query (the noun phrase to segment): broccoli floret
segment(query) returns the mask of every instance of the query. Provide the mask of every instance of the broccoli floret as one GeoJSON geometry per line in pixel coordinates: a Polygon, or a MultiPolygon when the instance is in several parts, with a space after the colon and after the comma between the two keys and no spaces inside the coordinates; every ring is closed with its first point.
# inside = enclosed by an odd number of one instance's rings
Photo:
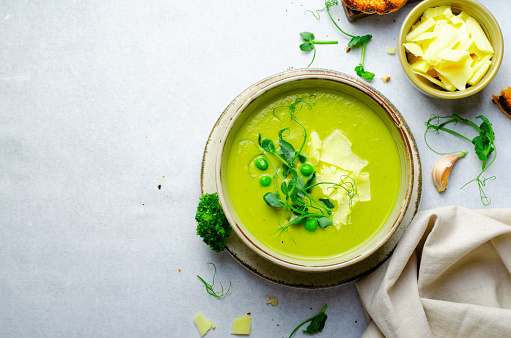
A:
{"type": "Polygon", "coordinates": [[[200,199],[197,209],[195,219],[197,223],[197,235],[203,238],[204,243],[208,244],[214,252],[219,252],[225,250],[226,246],[225,242],[225,238],[229,236],[231,232],[231,228],[219,203],[218,197],[217,193],[209,194],[205,193],[200,199]]]}

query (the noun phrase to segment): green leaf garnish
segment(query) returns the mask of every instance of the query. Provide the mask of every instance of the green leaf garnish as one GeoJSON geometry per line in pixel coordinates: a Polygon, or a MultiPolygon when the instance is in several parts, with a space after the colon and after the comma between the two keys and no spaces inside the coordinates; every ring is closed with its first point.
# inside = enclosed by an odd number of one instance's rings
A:
{"type": "Polygon", "coordinates": [[[273,153],[275,152],[275,146],[272,140],[270,139],[263,139],[261,143],[261,146],[264,150],[268,152],[273,153]]]}
{"type": "Polygon", "coordinates": [[[375,74],[364,70],[363,64],[362,66],[361,64],[355,67],[355,69],[357,75],[367,80],[371,80],[374,78],[375,74]]]}
{"type": "Polygon", "coordinates": [[[221,299],[225,298],[229,293],[230,295],[231,282],[229,282],[229,287],[225,293],[224,290],[222,283],[220,283],[221,287],[221,291],[214,291],[214,287],[216,272],[216,267],[213,263],[209,262],[211,263],[206,263],[213,265],[214,269],[213,279],[211,284],[207,283],[203,278],[198,275],[197,276],[202,283],[203,283],[205,288],[208,293],[216,298],[221,299]]]}
{"type": "Polygon", "coordinates": [[[477,182],[480,194],[480,198],[483,205],[487,206],[491,203],[491,199],[484,192],[484,188],[488,180],[496,180],[495,176],[485,178],[481,175],[489,168],[496,158],[495,136],[490,121],[483,115],[476,116],[483,121],[480,126],[469,120],[461,117],[455,113],[450,116],[441,117],[437,115],[433,115],[425,122],[426,128],[424,136],[425,142],[429,149],[439,154],[446,154],[438,152],[431,148],[427,142],[426,135],[431,132],[435,132],[444,131],[466,140],[474,145],[475,152],[482,163],[482,167],[480,172],[477,177],[463,185],[461,189],[473,181],[477,182]],[[458,123],[463,123],[469,125],[480,134],[471,139],[451,129],[444,127],[449,124],[455,125],[458,123]]]}
{"type": "Polygon", "coordinates": [[[348,46],[349,48],[353,48],[357,47],[361,45],[365,42],[369,41],[372,37],[372,35],[366,35],[362,36],[355,36],[349,41],[348,46]]]}
{"type": "Polygon", "coordinates": [[[322,331],[324,328],[327,318],[327,316],[325,312],[327,308],[326,304],[322,309],[317,315],[306,320],[297,326],[292,332],[289,337],[289,338],[293,337],[292,336],[300,327],[309,322],[312,322],[308,325],[306,330],[302,330],[303,333],[308,334],[314,334],[322,331]]]}
{"type": "Polygon", "coordinates": [[[288,165],[284,164],[283,167],[282,174],[285,179],[289,174],[291,170],[291,169],[288,165]]]}
{"type": "Polygon", "coordinates": [[[278,143],[280,147],[279,154],[283,155],[283,156],[286,160],[288,163],[292,163],[294,159],[296,152],[293,146],[288,142],[283,140],[279,140],[278,143]]]}
{"type": "Polygon", "coordinates": [[[300,35],[301,36],[303,40],[307,41],[314,40],[315,38],[314,34],[310,32],[301,32],[300,35]]]}
{"type": "Polygon", "coordinates": [[[310,193],[314,184],[315,184],[316,177],[316,173],[314,171],[307,179],[304,184],[304,188],[308,194],[309,193],[310,193]]]}
{"type": "Polygon", "coordinates": [[[326,217],[319,217],[318,219],[317,217],[318,223],[318,225],[322,228],[326,228],[328,226],[333,224],[332,220],[330,218],[326,217]]]}
{"type": "Polygon", "coordinates": [[[336,206],[327,198],[320,198],[319,201],[323,202],[328,208],[332,209],[336,206]]]}
{"type": "Polygon", "coordinates": [[[313,57],[310,63],[307,67],[308,68],[311,66],[314,60],[316,55],[316,51],[315,44],[336,44],[339,42],[337,41],[325,41],[315,40],[315,37],[313,33],[309,32],[301,32],[300,35],[305,42],[299,45],[300,50],[305,51],[303,52],[308,52],[312,50],[314,51],[313,57]]]}
{"type": "Polygon", "coordinates": [[[270,206],[279,208],[285,206],[285,204],[281,199],[279,195],[275,193],[273,193],[267,192],[263,197],[264,201],[270,206]]]}
{"type": "Polygon", "coordinates": [[[300,44],[299,48],[303,51],[306,52],[310,51],[314,49],[314,44],[311,42],[306,42],[301,44],[300,44]]]}

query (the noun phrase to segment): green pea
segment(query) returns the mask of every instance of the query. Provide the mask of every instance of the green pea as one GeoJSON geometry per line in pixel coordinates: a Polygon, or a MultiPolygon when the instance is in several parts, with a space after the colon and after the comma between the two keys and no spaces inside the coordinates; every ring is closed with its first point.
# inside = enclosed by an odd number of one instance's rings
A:
{"type": "Polygon", "coordinates": [[[261,185],[261,186],[266,187],[270,186],[272,181],[271,177],[265,175],[260,177],[259,181],[261,185]]]}
{"type": "Polygon", "coordinates": [[[314,171],[313,167],[309,164],[305,163],[307,164],[303,164],[300,168],[300,172],[305,176],[310,176],[314,171]]]}
{"type": "Polygon", "coordinates": [[[255,165],[258,169],[262,170],[266,170],[268,168],[268,164],[267,160],[261,157],[255,161],[255,165]]]}
{"type": "Polygon", "coordinates": [[[315,232],[318,226],[318,221],[316,219],[310,218],[312,219],[308,219],[305,223],[305,229],[310,232],[315,232]]]}

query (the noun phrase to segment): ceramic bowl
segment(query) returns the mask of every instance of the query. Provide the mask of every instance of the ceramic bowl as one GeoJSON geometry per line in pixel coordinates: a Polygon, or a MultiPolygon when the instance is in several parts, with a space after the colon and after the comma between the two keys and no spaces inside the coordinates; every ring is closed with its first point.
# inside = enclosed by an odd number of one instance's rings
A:
{"type": "Polygon", "coordinates": [[[278,74],[253,85],[237,97],[229,106],[224,113],[233,116],[220,143],[216,160],[216,186],[220,203],[228,220],[237,236],[252,250],[264,258],[283,267],[296,270],[310,272],[322,272],[342,268],[361,261],[368,257],[384,244],[394,233],[402,220],[406,217],[408,221],[416,212],[420,198],[420,164],[417,147],[412,134],[402,116],[392,104],[380,93],[365,83],[341,73],[323,70],[304,69],[278,74]],[[341,256],[320,260],[310,260],[287,257],[265,245],[249,232],[238,216],[230,197],[227,185],[227,158],[238,130],[252,110],[250,105],[257,105],[277,95],[297,89],[310,87],[332,89],[337,90],[356,97],[370,107],[383,121],[394,138],[399,153],[401,168],[401,180],[397,201],[386,222],[376,234],[365,243],[352,251],[341,256]]]}
{"type": "Polygon", "coordinates": [[[458,99],[470,96],[478,92],[490,83],[497,73],[502,61],[504,50],[504,46],[502,33],[498,23],[490,11],[476,1],[472,0],[459,0],[455,1],[441,0],[425,0],[411,10],[411,11],[405,19],[401,27],[398,39],[398,51],[400,62],[404,71],[415,87],[427,95],[434,97],[446,99],[458,99]],[[434,84],[428,80],[413,72],[408,62],[406,52],[404,47],[405,39],[413,24],[420,20],[421,17],[426,9],[445,5],[450,6],[454,14],[459,14],[462,10],[478,21],[490,42],[494,50],[494,54],[491,65],[484,77],[475,86],[468,86],[466,90],[450,92],[434,84]]]}

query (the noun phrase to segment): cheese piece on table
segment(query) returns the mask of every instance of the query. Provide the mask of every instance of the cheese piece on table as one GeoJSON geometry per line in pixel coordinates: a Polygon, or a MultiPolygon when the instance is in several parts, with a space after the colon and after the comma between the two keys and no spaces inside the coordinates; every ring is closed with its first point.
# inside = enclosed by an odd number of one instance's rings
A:
{"type": "Polygon", "coordinates": [[[386,49],[386,53],[390,55],[394,55],[396,51],[395,47],[389,47],[386,49]]]}
{"type": "Polygon", "coordinates": [[[323,142],[321,157],[321,161],[338,167],[344,170],[356,173],[359,173],[368,163],[369,161],[363,160],[354,154],[351,149],[352,144],[341,131],[335,129],[323,142]]]}
{"type": "Polygon", "coordinates": [[[215,325],[213,321],[209,319],[206,319],[200,312],[195,315],[193,321],[199,332],[201,338],[202,337],[212,328],[215,328],[215,325]]]}
{"type": "Polygon", "coordinates": [[[248,335],[250,334],[251,326],[251,316],[247,315],[243,315],[243,316],[237,318],[232,321],[232,325],[231,334],[242,335],[248,335]]]}

